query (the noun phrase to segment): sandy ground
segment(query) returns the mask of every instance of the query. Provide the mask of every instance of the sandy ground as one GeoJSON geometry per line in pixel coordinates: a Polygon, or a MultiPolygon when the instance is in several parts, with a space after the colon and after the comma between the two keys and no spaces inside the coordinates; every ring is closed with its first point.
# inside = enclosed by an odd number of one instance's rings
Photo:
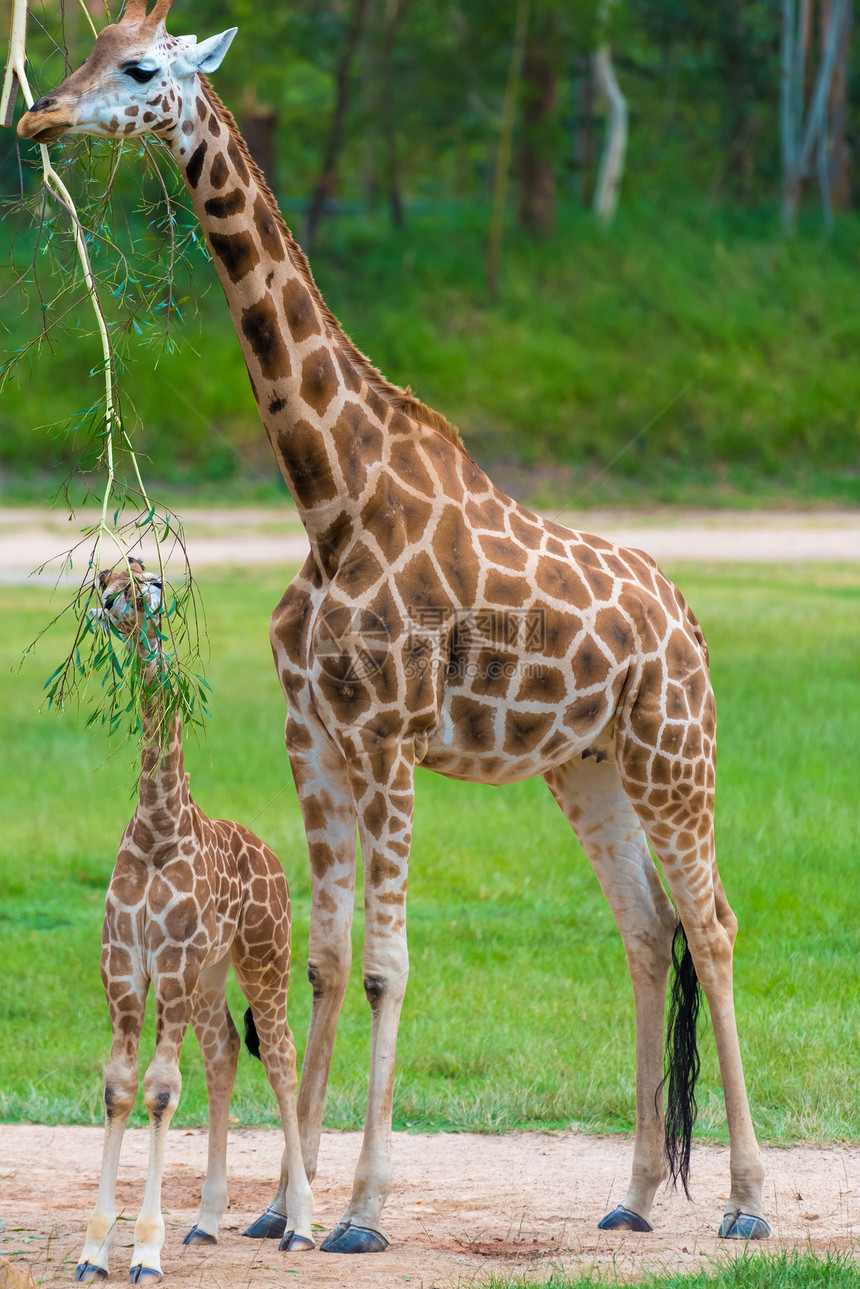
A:
{"type": "MultiPolygon", "coordinates": [[[[660,1191],[653,1212],[654,1234],[600,1233],[596,1224],[602,1214],[623,1195],[633,1149],[630,1139],[526,1133],[503,1136],[395,1134],[393,1153],[396,1182],[384,1216],[392,1247],[383,1255],[280,1254],[274,1241],[252,1242],[241,1237],[243,1226],[264,1209],[273,1192],[281,1145],[276,1130],[239,1130],[231,1135],[229,1165],[232,1204],[222,1223],[220,1244],[208,1251],[182,1250],[181,1239],[195,1217],[205,1166],[205,1132],[176,1130],[169,1138],[163,1198],[167,1227],[163,1267],[169,1282],[207,1289],[232,1289],[252,1283],[266,1289],[287,1285],[381,1287],[410,1285],[427,1289],[484,1283],[492,1273],[546,1279],[555,1268],[572,1272],[597,1266],[624,1279],[661,1268],[693,1270],[744,1248],[717,1240],[714,1234],[728,1188],[728,1150],[700,1145],[694,1150],[691,1204],[679,1193],[660,1191]]],[[[0,1126],[0,1253],[30,1267],[37,1282],[52,1283],[71,1280],[96,1192],[100,1163],[101,1129],[0,1126]]],[[[757,1247],[860,1251],[860,1147],[765,1149],[765,1208],[773,1228],[773,1239],[757,1247]]],[[[356,1133],[325,1133],[315,1185],[316,1221],[326,1230],[335,1223],[347,1201],[360,1140],[356,1133]]],[[[147,1154],[147,1132],[131,1129],[124,1145],[118,1196],[122,1217],[112,1260],[112,1279],[125,1281],[133,1241],[133,1221],[142,1196],[147,1154]]]]}
{"type": "MultiPolygon", "coordinates": [[[[799,513],[781,512],[670,511],[649,515],[607,511],[565,512],[547,515],[570,527],[598,533],[622,545],[645,549],[659,562],[860,562],[860,511],[834,511],[799,513]]],[[[308,550],[305,534],[293,511],[285,508],[189,509],[183,513],[190,559],[194,568],[301,564],[308,550]]],[[[59,566],[58,558],[79,540],[81,528],[95,519],[95,512],[80,512],[71,524],[62,512],[26,507],[0,507],[0,582],[12,584],[28,581],[39,566],[50,564],[42,578],[55,582],[59,566]]],[[[82,547],[75,566],[85,570],[89,548],[82,547]]],[[[144,550],[144,558],[152,562],[152,554],[144,550]]],[[[171,563],[178,568],[178,552],[171,563]]]]}

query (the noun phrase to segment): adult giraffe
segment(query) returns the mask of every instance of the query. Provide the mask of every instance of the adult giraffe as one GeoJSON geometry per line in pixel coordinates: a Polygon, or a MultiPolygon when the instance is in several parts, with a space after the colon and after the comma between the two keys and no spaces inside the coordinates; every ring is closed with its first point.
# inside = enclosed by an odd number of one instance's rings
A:
{"type": "MultiPolygon", "coordinates": [[[[358,828],[365,878],[364,986],[372,1012],[371,1068],[365,1132],[350,1205],[322,1249],[366,1253],[388,1247],[380,1216],[391,1185],[390,1132],[396,1035],[408,971],[405,898],[416,764],[462,780],[499,784],[542,774],[583,844],[620,927],[630,968],[636,1009],[637,1125],[631,1183],[624,1200],[600,1225],[647,1231],[654,1193],[667,1172],[662,1140],[663,1014],[677,917],[648,852],[651,842],[689,941],[680,978],[695,987],[692,963],[708,999],[722,1075],[731,1141],[731,1190],[719,1234],[760,1239],[770,1233],[761,1208],[763,1174],[746,1095],[734,1013],[731,956],[737,926],[716,871],[713,827],[715,716],[704,637],[680,594],[647,556],[544,521],[501,494],[470,459],[453,427],[406,392],[389,384],[352,345],[316,290],[309,268],[229,115],[203,75],[218,68],[236,29],[203,41],[169,36],[163,23],[171,1],[129,0],[122,22],[104,28],[84,65],[20,119],[18,134],[44,143],[69,132],[121,138],[153,131],[166,142],[185,178],[228,300],[262,420],[309,535],[311,555],[273,613],[270,638],[289,709],[286,739],[309,843],[313,884],[308,974],[315,995],[298,1105],[308,1177],[314,1176],[335,1027],[348,979],[358,828]]],[[[666,1134],[674,1171],[687,1179],[692,1089],[679,1080],[681,1132],[666,1134]]],[[[251,1228],[256,1235],[278,1232],[277,1209],[251,1228]]]]}

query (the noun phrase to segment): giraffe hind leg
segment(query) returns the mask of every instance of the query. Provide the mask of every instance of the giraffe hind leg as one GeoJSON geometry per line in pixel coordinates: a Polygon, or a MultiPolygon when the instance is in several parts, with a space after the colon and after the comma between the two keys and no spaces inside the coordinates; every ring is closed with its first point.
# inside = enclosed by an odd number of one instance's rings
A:
{"type": "Polygon", "coordinates": [[[634,996],[636,1029],[636,1132],[630,1183],[619,1203],[600,1221],[600,1228],[651,1232],[650,1214],[654,1196],[667,1171],[663,1145],[663,1035],[666,989],[676,916],[655,869],[641,825],[623,786],[612,754],[601,758],[591,755],[552,769],[544,777],[553,795],[580,840],[615,917],[625,948],[634,996]]]}
{"type": "Polygon", "coordinates": [[[183,1240],[184,1246],[205,1247],[217,1243],[219,1223],[229,1203],[226,1168],[226,1160],[230,1099],[235,1080],[240,1044],[239,1037],[226,1004],[225,990],[230,961],[229,952],[218,962],[201,972],[194,998],[192,1025],[203,1055],[209,1111],[208,1160],[199,1213],[196,1221],[183,1240]]]}
{"type": "MultiPolygon", "coordinates": [[[[673,637],[671,685],[687,706],[686,717],[678,704],[671,721],[664,710],[663,679],[654,685],[643,680],[631,708],[622,712],[617,725],[616,752],[624,788],[632,801],[676,904],[688,945],[690,963],[683,954],[679,975],[686,976],[687,996],[686,1036],[694,1034],[692,967],[708,1002],[722,1079],[730,1139],[731,1190],[719,1233],[731,1238],[734,1230],[749,1232],[738,1238],[765,1238],[770,1233],[761,1208],[763,1172],[746,1093],[733,999],[732,960],[737,921],[726,899],[716,867],[713,819],[715,735],[716,724],[713,697],[705,663],[688,640],[680,643],[673,637]],[[737,1226],[741,1217],[755,1219],[737,1226]]],[[[686,1166],[684,1137],[693,1127],[682,1122],[694,1107],[690,1100],[681,1115],[681,1151],[675,1162],[684,1181],[686,1166]]],[[[687,1059],[686,1079],[695,1072],[687,1059]]]]}
{"type": "MultiPolygon", "coordinates": [[[[313,1197],[304,1167],[297,1115],[297,1086],[296,1055],[286,1013],[290,957],[289,901],[285,888],[280,901],[275,892],[268,905],[273,924],[267,933],[266,953],[261,953],[257,926],[247,935],[240,921],[232,951],[237,979],[250,1006],[245,1018],[246,1042],[252,1055],[259,1055],[279,1105],[285,1141],[278,1191],[272,1206],[244,1233],[252,1238],[280,1238],[280,1248],[295,1252],[315,1248],[312,1231],[313,1197]]],[[[275,876],[283,883],[283,874],[279,869],[275,876]]]]}

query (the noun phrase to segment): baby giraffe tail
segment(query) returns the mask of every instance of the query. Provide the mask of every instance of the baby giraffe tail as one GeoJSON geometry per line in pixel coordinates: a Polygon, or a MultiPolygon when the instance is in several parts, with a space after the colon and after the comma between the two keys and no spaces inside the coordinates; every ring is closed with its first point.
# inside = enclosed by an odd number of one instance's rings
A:
{"type": "Polygon", "coordinates": [[[672,1183],[676,1185],[679,1177],[688,1199],[690,1195],[688,1183],[692,1132],[697,1112],[695,1088],[700,1069],[696,1030],[701,1001],[701,990],[683,926],[679,920],[674,936],[672,951],[674,971],[666,1043],[668,1089],[665,1122],[665,1146],[672,1183]]]}
{"type": "Polygon", "coordinates": [[[246,1048],[250,1055],[261,1061],[260,1042],[255,1023],[251,1007],[249,1005],[244,1014],[244,1035],[246,1048]]]}

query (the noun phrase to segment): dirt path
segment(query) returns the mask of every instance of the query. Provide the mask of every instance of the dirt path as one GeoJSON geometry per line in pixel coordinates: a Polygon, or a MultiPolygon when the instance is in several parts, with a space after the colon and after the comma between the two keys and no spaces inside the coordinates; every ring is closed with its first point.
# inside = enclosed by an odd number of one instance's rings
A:
{"type": "MultiPolygon", "coordinates": [[[[558,513],[558,522],[602,535],[622,545],[645,549],[660,562],[860,562],[860,512],[844,511],[797,513],[782,512],[668,511],[646,516],[637,513],[588,511],[558,513]]],[[[308,550],[306,536],[294,512],[286,508],[186,509],[183,513],[192,567],[246,567],[275,564],[285,566],[302,563],[308,550]]],[[[96,513],[80,512],[71,525],[62,513],[34,508],[0,507],[0,583],[26,582],[38,566],[55,559],[77,541],[85,524],[94,520],[96,513]]],[[[56,565],[44,578],[56,579],[56,565]]],[[[85,567],[84,556],[76,562],[85,567]]]]}
{"type": "MultiPolygon", "coordinates": [[[[280,1153],[279,1134],[272,1130],[236,1130],[231,1137],[229,1161],[232,1205],[222,1224],[220,1244],[210,1251],[182,1250],[181,1238],[194,1219],[205,1165],[205,1132],[176,1130],[169,1139],[164,1191],[167,1232],[164,1267],[169,1283],[204,1289],[239,1289],[252,1283],[262,1289],[283,1289],[286,1280],[315,1288],[386,1289],[409,1284],[427,1289],[485,1282],[492,1272],[547,1278],[556,1267],[572,1272],[597,1265],[631,1279],[647,1269],[698,1269],[713,1259],[740,1252],[743,1246],[728,1245],[713,1236],[728,1187],[728,1151],[699,1145],[694,1151],[692,1204],[675,1192],[658,1193],[651,1236],[598,1232],[596,1222],[623,1193],[633,1148],[628,1139],[530,1133],[503,1136],[394,1134],[395,1187],[385,1213],[392,1246],[384,1256],[280,1255],[274,1242],[251,1242],[240,1237],[244,1225],[263,1210],[271,1197],[280,1153]]],[[[102,1130],[84,1127],[0,1126],[0,1253],[29,1265],[37,1281],[50,1284],[70,1281],[98,1184],[102,1130]]],[[[860,1147],[765,1149],[765,1206],[775,1234],[766,1247],[857,1251],[860,1238],[860,1147]]],[[[317,1222],[327,1230],[346,1205],[360,1140],[357,1133],[326,1133],[323,1140],[315,1191],[317,1222]]],[[[147,1151],[147,1133],[132,1129],[124,1146],[118,1197],[123,1214],[112,1264],[112,1279],[123,1283],[131,1251],[134,1217],[142,1197],[147,1151]]]]}

